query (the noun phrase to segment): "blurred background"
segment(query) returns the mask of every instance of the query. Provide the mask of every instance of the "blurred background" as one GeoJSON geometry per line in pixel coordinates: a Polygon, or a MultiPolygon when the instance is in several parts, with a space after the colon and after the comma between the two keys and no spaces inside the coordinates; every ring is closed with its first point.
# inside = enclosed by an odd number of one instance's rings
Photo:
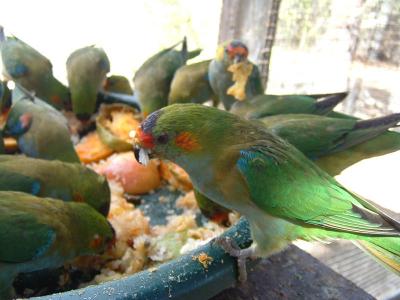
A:
{"type": "MultiPolygon", "coordinates": [[[[103,47],[111,61],[111,73],[123,75],[131,79],[135,72],[146,59],[158,51],[179,41],[186,35],[190,49],[200,48],[204,50],[196,61],[213,58],[218,43],[233,38],[242,39],[250,48],[250,58],[259,65],[269,94],[322,93],[349,91],[350,95],[338,108],[343,112],[364,118],[380,116],[400,111],[400,1],[396,0],[229,0],[205,0],[201,1],[177,0],[130,1],[117,0],[111,1],[33,1],[11,0],[1,2],[0,23],[8,34],[13,34],[38,50],[52,61],[55,76],[66,84],[65,62],[70,53],[78,48],[93,44],[103,47]]],[[[389,298],[400,292],[400,280],[363,254],[350,243],[341,242],[324,245],[298,243],[302,248],[311,253],[373,295],[381,299],[389,298]]],[[[400,166],[400,152],[364,161],[344,171],[337,179],[350,189],[399,213],[400,209],[398,182],[400,166]]]]}

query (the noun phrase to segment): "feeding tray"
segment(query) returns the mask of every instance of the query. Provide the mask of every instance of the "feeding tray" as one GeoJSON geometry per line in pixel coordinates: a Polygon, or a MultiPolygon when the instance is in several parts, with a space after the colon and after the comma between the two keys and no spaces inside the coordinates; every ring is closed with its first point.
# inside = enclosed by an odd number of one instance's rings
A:
{"type": "MultiPolygon", "coordinates": [[[[237,279],[237,268],[236,259],[232,258],[219,247],[211,241],[206,244],[175,259],[151,269],[142,271],[124,278],[61,293],[31,298],[39,300],[62,299],[170,299],[207,299],[225,289],[234,285],[237,279]]],[[[142,204],[137,206],[150,218],[152,225],[165,224],[167,216],[171,214],[171,210],[180,213],[175,204],[176,199],[183,194],[177,191],[171,191],[165,188],[157,190],[154,194],[142,196],[142,204]],[[156,201],[161,195],[166,199],[163,203],[156,201]]],[[[240,247],[248,247],[251,243],[250,231],[247,221],[242,218],[222,235],[228,236],[235,240],[240,247]]],[[[206,221],[202,215],[198,214],[195,221],[200,224],[206,221]]]]}

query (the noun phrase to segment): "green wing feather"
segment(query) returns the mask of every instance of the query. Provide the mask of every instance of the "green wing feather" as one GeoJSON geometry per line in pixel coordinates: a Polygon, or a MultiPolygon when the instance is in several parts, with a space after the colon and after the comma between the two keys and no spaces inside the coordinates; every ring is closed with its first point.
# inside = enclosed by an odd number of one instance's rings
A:
{"type": "Polygon", "coordinates": [[[395,228],[376,213],[363,206],[356,196],[348,191],[332,178],[315,166],[293,147],[281,141],[283,147],[288,147],[287,152],[278,146],[275,150],[269,145],[257,145],[241,152],[236,166],[244,177],[249,189],[252,199],[257,205],[268,213],[291,221],[303,226],[312,225],[334,230],[359,234],[380,235],[398,235],[395,228]]]}
{"type": "Polygon", "coordinates": [[[10,263],[20,263],[28,261],[41,256],[50,248],[55,240],[56,232],[47,225],[41,224],[38,217],[28,212],[14,211],[12,206],[9,201],[8,203],[2,203],[0,207],[0,239],[1,243],[0,252],[0,261],[10,263]]]}

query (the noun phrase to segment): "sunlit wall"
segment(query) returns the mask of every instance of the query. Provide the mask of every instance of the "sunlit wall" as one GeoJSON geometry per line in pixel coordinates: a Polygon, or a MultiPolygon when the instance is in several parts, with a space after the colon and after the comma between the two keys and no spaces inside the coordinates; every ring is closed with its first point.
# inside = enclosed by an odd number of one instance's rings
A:
{"type": "Polygon", "coordinates": [[[0,4],[0,24],[5,28],[6,34],[12,34],[23,40],[38,50],[52,61],[55,75],[62,81],[66,82],[65,62],[70,53],[76,49],[85,46],[95,44],[104,48],[110,60],[112,73],[119,74],[132,78],[135,70],[151,55],[162,48],[178,42],[186,34],[188,38],[189,50],[199,47],[205,49],[199,58],[208,58],[213,56],[216,48],[218,33],[220,12],[223,1],[215,0],[192,1],[176,0],[163,0],[141,1],[135,0],[91,1],[17,0],[3,0],[0,4]]]}

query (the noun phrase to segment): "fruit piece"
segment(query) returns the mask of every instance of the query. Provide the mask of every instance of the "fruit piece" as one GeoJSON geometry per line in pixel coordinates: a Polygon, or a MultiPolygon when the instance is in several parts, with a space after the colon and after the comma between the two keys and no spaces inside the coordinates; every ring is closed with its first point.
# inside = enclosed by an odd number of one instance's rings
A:
{"type": "Polygon", "coordinates": [[[99,136],[97,132],[91,132],[82,139],[79,144],[74,147],[82,163],[89,163],[96,162],[109,156],[113,153],[113,150],[106,145],[101,141],[99,136]]]}
{"type": "Polygon", "coordinates": [[[238,100],[243,101],[246,97],[246,86],[248,78],[252,72],[253,68],[252,64],[248,62],[241,62],[239,63],[233,64],[228,67],[228,71],[233,72],[232,79],[235,83],[227,90],[227,95],[231,95],[237,99],[238,100]]]}
{"type": "Polygon", "coordinates": [[[101,107],[99,115],[96,119],[96,123],[97,131],[102,141],[113,150],[119,152],[128,151],[132,149],[133,138],[130,136],[130,132],[135,130],[140,124],[140,115],[132,108],[128,106],[120,104],[113,104],[111,105],[104,105],[101,107]]]}
{"type": "Polygon", "coordinates": [[[125,153],[115,154],[108,159],[103,165],[98,168],[96,168],[98,172],[106,176],[110,180],[118,181],[122,185],[124,192],[131,194],[145,194],[157,188],[161,184],[157,163],[158,162],[152,161],[146,166],[139,164],[136,160],[132,152],[127,152],[125,153]]]}

